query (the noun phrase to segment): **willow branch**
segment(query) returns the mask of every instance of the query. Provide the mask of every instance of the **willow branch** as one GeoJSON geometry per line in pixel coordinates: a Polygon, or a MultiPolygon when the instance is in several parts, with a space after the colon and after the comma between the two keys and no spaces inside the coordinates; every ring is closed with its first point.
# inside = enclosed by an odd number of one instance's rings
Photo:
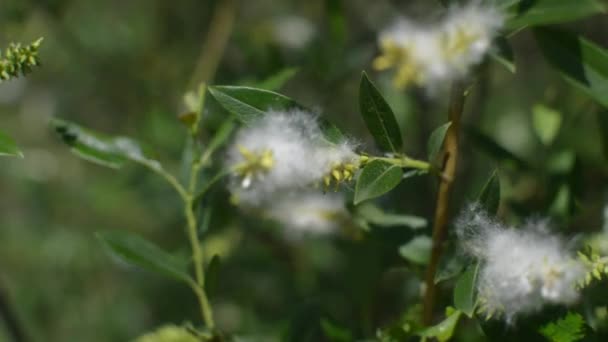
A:
{"type": "Polygon", "coordinates": [[[425,291],[423,311],[423,321],[426,326],[432,323],[435,298],[436,293],[435,276],[443,250],[443,246],[447,231],[449,208],[449,203],[456,172],[459,146],[459,135],[465,98],[464,88],[462,84],[457,83],[453,85],[451,90],[448,114],[448,119],[452,122],[446,134],[444,144],[443,158],[444,162],[443,173],[445,177],[441,178],[440,182],[435,211],[432,238],[432,246],[430,262],[426,274],[425,283],[426,287],[425,291]]]}

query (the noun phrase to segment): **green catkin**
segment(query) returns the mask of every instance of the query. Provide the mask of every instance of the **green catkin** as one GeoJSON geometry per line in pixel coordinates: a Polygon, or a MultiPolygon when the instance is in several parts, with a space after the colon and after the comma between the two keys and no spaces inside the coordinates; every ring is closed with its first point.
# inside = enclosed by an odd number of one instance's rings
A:
{"type": "Polygon", "coordinates": [[[20,43],[11,43],[4,51],[0,51],[0,82],[23,76],[31,72],[32,68],[40,65],[40,60],[38,55],[38,51],[43,39],[44,38],[40,38],[29,45],[22,46],[20,43]]]}

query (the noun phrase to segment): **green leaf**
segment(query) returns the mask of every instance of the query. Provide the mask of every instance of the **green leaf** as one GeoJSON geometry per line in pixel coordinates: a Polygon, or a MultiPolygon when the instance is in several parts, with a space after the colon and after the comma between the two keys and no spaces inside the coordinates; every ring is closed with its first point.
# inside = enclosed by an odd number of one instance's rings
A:
{"type": "Polygon", "coordinates": [[[216,254],[213,256],[205,269],[205,290],[208,296],[211,296],[216,293],[219,283],[220,256],[216,254]]]}
{"type": "Polygon", "coordinates": [[[6,156],[23,157],[22,153],[17,146],[14,140],[8,136],[1,132],[0,133],[0,156],[6,156]]]}
{"type": "Polygon", "coordinates": [[[430,259],[430,256],[432,244],[432,240],[427,236],[417,236],[412,239],[407,243],[403,245],[399,248],[399,253],[402,257],[411,262],[416,264],[423,265],[427,265],[430,259]]]}
{"type": "Polygon", "coordinates": [[[337,342],[350,342],[354,340],[351,332],[345,328],[334,323],[328,319],[324,318],[321,318],[320,323],[323,334],[327,337],[328,341],[337,342]]]}
{"type": "Polygon", "coordinates": [[[399,152],[402,146],[402,140],[399,127],[391,108],[374,85],[368,78],[366,74],[362,73],[359,92],[359,100],[360,110],[366,125],[379,147],[386,151],[399,152]]]}
{"type": "Polygon", "coordinates": [[[365,202],[356,207],[356,215],[371,224],[384,227],[401,226],[405,226],[414,229],[418,229],[426,227],[427,223],[426,219],[421,217],[410,215],[393,214],[385,212],[382,209],[371,203],[365,202]]]}
{"type": "Polygon", "coordinates": [[[608,108],[608,51],[589,41],[575,34],[558,30],[546,28],[539,28],[534,31],[536,39],[546,59],[551,66],[556,69],[565,80],[575,87],[579,89],[603,106],[608,108]]]}
{"type": "Polygon", "coordinates": [[[529,26],[545,25],[562,23],[582,19],[589,16],[603,12],[604,8],[597,0],[536,0],[532,1],[526,0],[521,0],[516,3],[509,6],[510,17],[505,26],[510,29],[517,30],[529,26]]]}
{"type": "Polygon", "coordinates": [[[454,332],[462,313],[459,311],[452,308],[448,307],[447,311],[447,318],[438,324],[434,326],[428,328],[420,332],[419,335],[423,338],[422,341],[426,341],[427,338],[435,338],[440,342],[444,342],[449,340],[452,336],[454,332]]]}
{"type": "MultiPolygon", "coordinates": [[[[269,110],[286,111],[293,109],[307,110],[303,106],[299,104],[294,100],[283,95],[271,91],[249,87],[237,86],[213,86],[208,88],[210,93],[219,104],[229,112],[236,116],[238,120],[247,125],[264,116],[269,110]]],[[[320,127],[326,139],[330,142],[336,143],[344,140],[344,136],[336,126],[320,118],[320,127]]]]}
{"type": "Polygon", "coordinates": [[[557,111],[540,104],[536,104],[532,110],[532,120],[534,131],[544,145],[550,145],[554,140],[558,133],[561,126],[562,119],[561,114],[557,111]]]}
{"type": "Polygon", "coordinates": [[[58,119],[54,119],[51,123],[64,142],[71,147],[71,149],[75,154],[84,159],[111,168],[120,168],[128,160],[142,164],[156,170],[162,169],[161,165],[158,161],[149,158],[144,155],[142,149],[137,142],[127,137],[109,137],[89,130],[72,123],[58,119]]]}
{"type": "Polygon", "coordinates": [[[501,193],[500,182],[499,176],[497,170],[494,170],[490,177],[482,189],[478,197],[478,201],[487,213],[493,215],[497,213],[499,206],[501,193]]]}
{"type": "Polygon", "coordinates": [[[437,284],[443,281],[451,279],[461,274],[466,264],[466,260],[463,256],[443,253],[440,262],[439,266],[434,279],[434,283],[437,284]]]}
{"type": "Polygon", "coordinates": [[[386,193],[396,187],[400,182],[402,178],[403,172],[401,168],[390,163],[378,160],[373,160],[364,167],[357,180],[355,189],[354,204],[356,205],[366,200],[378,197],[386,193]]]}
{"type": "Polygon", "coordinates": [[[428,159],[430,163],[436,163],[437,161],[438,155],[442,147],[446,134],[448,130],[451,125],[451,122],[447,122],[434,130],[431,134],[428,140],[427,145],[427,149],[428,159]]]}
{"type": "Polygon", "coordinates": [[[474,313],[476,302],[476,281],[479,268],[479,264],[476,263],[469,266],[460,276],[456,282],[454,290],[454,306],[468,316],[471,317],[474,313]]]}
{"type": "Polygon", "coordinates": [[[549,213],[555,216],[563,216],[563,217],[567,216],[570,212],[572,200],[572,196],[570,188],[568,184],[561,184],[561,185],[556,193],[554,198],[549,208],[549,213]]]}
{"type": "Polygon", "coordinates": [[[134,234],[120,231],[113,231],[111,232],[98,232],[96,236],[115,256],[128,263],[159,274],[185,282],[190,282],[191,280],[187,270],[187,263],[163,250],[154,244],[134,234]]]}
{"type": "Polygon", "coordinates": [[[256,86],[258,88],[274,91],[278,90],[283,87],[284,84],[295,76],[300,69],[293,67],[283,69],[267,78],[257,83],[256,86]]]}
{"type": "Polygon", "coordinates": [[[202,340],[201,337],[194,334],[189,329],[171,324],[167,324],[160,327],[153,331],[144,334],[140,336],[133,340],[133,342],[199,342],[202,340]]]}
{"type": "Polygon", "coordinates": [[[585,335],[585,322],[582,316],[578,313],[568,312],[565,317],[556,321],[543,326],[538,330],[548,340],[552,342],[574,342],[582,339],[585,335]]]}
{"type": "Polygon", "coordinates": [[[249,87],[233,86],[213,86],[208,88],[211,94],[221,106],[234,115],[243,123],[249,124],[265,115],[268,110],[288,110],[296,108],[302,109],[302,107],[293,100],[280,94],[267,90],[249,87]]]}

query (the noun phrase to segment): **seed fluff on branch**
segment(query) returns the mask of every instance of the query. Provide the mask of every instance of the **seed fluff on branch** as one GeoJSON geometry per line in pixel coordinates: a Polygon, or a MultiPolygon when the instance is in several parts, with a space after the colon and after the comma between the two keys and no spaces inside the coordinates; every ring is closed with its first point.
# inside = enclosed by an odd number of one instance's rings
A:
{"type": "Polygon", "coordinates": [[[480,305],[479,309],[489,317],[494,315],[503,316],[509,322],[513,322],[517,315],[537,312],[547,304],[559,304],[566,305],[574,303],[578,298],[577,282],[585,275],[585,269],[581,262],[574,257],[561,238],[550,233],[547,220],[530,221],[518,229],[507,226],[490,217],[477,205],[471,205],[460,217],[455,224],[464,251],[481,261],[477,284],[480,305]]]}

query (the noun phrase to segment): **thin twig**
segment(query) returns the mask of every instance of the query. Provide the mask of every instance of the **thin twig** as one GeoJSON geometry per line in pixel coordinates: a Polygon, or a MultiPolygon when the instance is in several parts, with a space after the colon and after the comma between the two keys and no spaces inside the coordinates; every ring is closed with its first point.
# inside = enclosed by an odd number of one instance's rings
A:
{"type": "Polygon", "coordinates": [[[465,99],[464,88],[462,84],[457,83],[453,85],[450,96],[448,119],[452,122],[445,136],[444,147],[444,161],[443,174],[446,176],[441,179],[438,193],[434,218],[431,257],[429,265],[426,271],[424,304],[423,311],[423,323],[429,326],[432,322],[436,288],[434,280],[443,249],[443,245],[447,230],[449,207],[449,201],[456,172],[457,163],[460,125],[465,99]]]}

